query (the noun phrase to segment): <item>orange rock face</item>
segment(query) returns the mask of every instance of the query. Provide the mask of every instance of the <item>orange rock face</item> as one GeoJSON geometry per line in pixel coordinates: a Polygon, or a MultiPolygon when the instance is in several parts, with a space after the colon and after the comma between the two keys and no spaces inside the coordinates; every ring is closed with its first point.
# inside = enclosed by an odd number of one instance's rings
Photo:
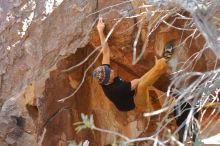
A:
{"type": "MultiPolygon", "coordinates": [[[[166,92],[172,76],[169,73],[177,71],[186,60],[192,55],[200,50],[204,44],[204,40],[201,35],[196,39],[186,41],[185,44],[181,44],[189,35],[190,33],[170,27],[163,23],[159,24],[153,33],[149,36],[150,30],[156,26],[157,14],[149,20],[147,16],[142,27],[140,23],[136,24],[140,19],[139,17],[131,18],[126,17],[125,14],[132,13],[128,16],[137,14],[144,10],[131,12],[141,4],[138,1],[131,3],[120,0],[114,0],[110,1],[102,0],[96,0],[96,4],[90,1],[88,7],[85,6],[79,1],[75,4],[68,2],[63,3],[45,22],[39,23],[40,28],[34,23],[30,28],[30,34],[24,41],[24,47],[25,51],[23,60],[19,60],[18,67],[20,68],[23,62],[27,63],[23,66],[29,65],[30,68],[23,68],[20,71],[15,68],[16,64],[9,65],[8,72],[0,83],[2,86],[4,98],[0,98],[2,109],[0,114],[6,121],[10,121],[11,126],[6,124],[0,120],[0,127],[5,127],[0,134],[0,144],[4,145],[11,144],[18,145],[25,141],[27,146],[39,143],[41,140],[43,146],[66,146],[72,139],[78,143],[85,140],[89,140],[91,146],[100,146],[110,144],[119,138],[111,135],[85,129],[76,134],[74,123],[81,121],[81,113],[83,113],[94,116],[95,125],[100,128],[106,129],[119,132],[129,137],[148,136],[154,133],[157,127],[158,117],[152,117],[150,123],[148,118],[144,118],[139,115],[141,113],[123,112],[119,112],[115,107],[105,96],[100,86],[92,77],[92,72],[94,68],[101,64],[101,56],[96,60],[99,50],[91,55],[86,62],[70,71],[64,73],[62,71],[83,61],[94,49],[100,45],[99,37],[95,27],[89,31],[87,24],[92,24],[97,18],[97,14],[86,17],[84,13],[89,14],[100,10],[99,15],[103,16],[106,26],[105,33],[108,34],[114,26],[114,30],[110,36],[108,42],[111,49],[111,66],[123,79],[128,80],[139,78],[149,70],[154,64],[155,56],[161,56],[164,47],[167,42],[174,40],[177,46],[173,57],[169,63],[170,68],[167,73],[161,76],[154,86],[160,90],[166,92]],[[141,34],[137,44],[137,56],[141,53],[141,49],[147,39],[147,45],[143,49],[145,50],[140,60],[134,65],[132,64],[133,54],[133,46],[139,27],[141,30],[141,34]],[[62,103],[57,101],[72,94],[72,93],[77,90],[76,94],[62,103]],[[11,81],[13,76],[19,84],[16,86],[6,84],[11,81]],[[9,98],[11,94],[9,89],[20,94],[13,98],[9,98]],[[121,17],[125,17],[118,25],[113,26],[121,17]],[[85,37],[86,32],[90,32],[90,35],[86,37],[85,41],[81,42],[85,37]],[[16,137],[10,136],[20,132],[20,135],[16,137]],[[44,130],[46,127],[46,132],[43,138],[41,137],[44,130]],[[15,69],[19,75],[14,74],[10,76],[15,69]],[[9,131],[15,127],[18,131],[9,131]],[[13,111],[10,115],[6,115],[9,111],[13,111]],[[19,126],[19,120],[24,122],[19,126]],[[83,80],[82,86],[77,89],[83,80]],[[149,124],[149,129],[144,128],[149,124]],[[122,2],[125,4],[116,5],[122,2]],[[36,48],[31,49],[35,44],[36,48]],[[115,5],[111,9],[110,5],[115,5]],[[62,61],[60,56],[65,56],[66,58],[62,57],[62,61]],[[72,9],[68,9],[70,5],[72,9]],[[90,67],[93,62],[95,64],[90,67]],[[24,88],[26,90],[18,90],[24,88]]],[[[206,71],[214,68],[215,55],[209,50],[205,50],[195,65],[194,71],[206,71]]],[[[187,22],[181,20],[174,23],[175,27],[183,27],[187,22]]],[[[172,22],[175,18],[171,17],[166,19],[167,22],[172,22]]],[[[173,125],[169,125],[172,130],[176,128],[173,125]]],[[[19,59],[19,56],[12,59],[19,59]]],[[[217,129],[214,133],[219,132],[217,129]]]]}
{"type": "MultiPolygon", "coordinates": [[[[145,49],[145,52],[142,58],[136,65],[132,65],[132,46],[135,38],[134,35],[138,28],[137,26],[133,26],[137,20],[135,19],[125,19],[115,27],[115,29],[110,37],[108,41],[111,49],[111,66],[123,79],[130,80],[140,77],[152,67],[154,63],[154,56],[158,56],[166,43],[171,40],[176,40],[176,44],[181,38],[181,34],[185,38],[188,34],[169,27],[162,23],[155,31],[149,40],[148,45],[145,49]]],[[[95,119],[95,125],[100,128],[107,129],[119,132],[130,137],[138,136],[144,129],[147,123],[147,119],[143,118],[138,120],[132,117],[130,113],[125,113],[119,112],[109,100],[105,97],[101,88],[91,75],[93,69],[101,63],[101,57],[99,57],[94,66],[90,68],[83,84],[75,96],[65,102],[65,104],[69,105],[72,110],[69,114],[64,114],[66,119],[71,115],[72,122],[80,121],[80,114],[81,112],[94,115],[95,119]]],[[[78,49],[75,54],[60,62],[60,66],[63,68],[74,65],[81,61],[94,49],[100,45],[99,37],[96,31],[94,30],[91,35],[90,43],[84,48],[78,49]]],[[[92,132],[89,130],[84,130],[77,134],[72,131],[74,136],[69,135],[69,137],[79,141],[87,139],[91,142],[91,145],[102,145],[111,143],[114,141],[114,137],[103,133],[96,132],[92,132]]],[[[86,63],[65,75],[64,80],[67,80],[72,88],[73,92],[83,77],[83,73],[89,65],[93,62],[95,57],[98,54],[94,54],[86,63]]],[[[179,62],[183,61],[196,52],[199,51],[201,46],[203,46],[203,38],[194,41],[187,50],[182,50],[181,46],[175,51],[174,58],[179,62]],[[181,50],[184,54],[179,54],[181,50]]],[[[103,16],[106,24],[106,35],[110,30],[118,17],[122,16],[115,10],[122,9],[132,8],[132,5],[127,4],[116,8],[117,9],[104,14],[103,16]]],[[[160,90],[165,91],[170,83],[168,74],[164,74],[155,85],[160,90]]],[[[204,55],[198,62],[194,70],[199,71],[205,71],[209,68],[204,55]]],[[[51,138],[51,134],[50,129],[53,130],[51,125],[44,141],[44,145],[51,145],[59,142],[55,138],[51,138]]],[[[145,136],[150,135],[155,132],[156,127],[157,129],[156,121],[151,120],[150,124],[150,128],[140,135],[145,136]]],[[[53,88],[54,95],[46,98],[49,104],[58,99],[59,92],[60,87],[56,88],[53,88]],[[50,99],[54,99],[50,103],[50,99]]],[[[57,120],[53,119],[55,124],[53,127],[59,127],[65,125],[69,127],[68,129],[74,129],[71,124],[69,126],[65,123],[72,123],[70,122],[64,121],[55,122],[60,119],[57,116],[57,120]]],[[[100,9],[118,3],[118,1],[100,1],[99,5],[100,9]]],[[[50,105],[45,113],[55,112],[57,110],[51,111],[53,108],[59,107],[50,105]]],[[[140,39],[138,45],[138,51],[140,54],[140,49],[143,44],[143,40],[140,39]]],[[[180,27],[184,25],[185,22],[176,22],[176,26],[180,27]]],[[[178,65],[174,67],[170,63],[170,72],[179,67],[178,65]]],[[[57,84],[59,81],[55,80],[63,77],[55,77],[53,81],[57,84]]],[[[146,28],[142,30],[143,35],[147,33],[148,30],[146,28]]],[[[62,135],[62,133],[69,133],[66,131],[60,131],[57,135],[62,135]]],[[[57,75],[52,72],[50,78],[57,75]]],[[[173,17],[167,20],[172,21],[173,17]]],[[[54,83],[49,83],[50,87],[54,83]]],[[[187,46],[190,42],[186,42],[187,46]]],[[[68,135],[64,136],[68,138],[68,135]]]]}

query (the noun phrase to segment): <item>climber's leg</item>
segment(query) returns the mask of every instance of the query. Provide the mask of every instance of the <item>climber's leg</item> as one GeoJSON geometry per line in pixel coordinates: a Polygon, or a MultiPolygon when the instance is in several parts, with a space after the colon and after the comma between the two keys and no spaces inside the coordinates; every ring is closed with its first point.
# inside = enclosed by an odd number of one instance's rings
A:
{"type": "Polygon", "coordinates": [[[145,88],[149,86],[151,86],[157,81],[160,76],[166,72],[168,66],[167,64],[167,60],[163,58],[158,60],[157,60],[155,65],[146,73],[141,77],[141,80],[139,84],[138,83],[138,88],[145,88]]]}
{"type": "Polygon", "coordinates": [[[158,60],[154,67],[144,75],[141,79],[140,83],[138,85],[136,95],[134,99],[136,107],[137,110],[140,111],[144,112],[148,111],[149,108],[152,109],[152,107],[147,107],[151,105],[150,103],[151,103],[149,96],[149,87],[153,85],[157,80],[167,69],[167,65],[166,60],[162,58],[163,59],[158,60]]]}
{"type": "Polygon", "coordinates": [[[172,41],[167,42],[164,48],[163,55],[164,58],[157,60],[157,58],[154,67],[144,75],[141,79],[140,83],[138,84],[136,96],[134,99],[137,111],[149,111],[149,109],[153,109],[153,107],[151,106],[156,106],[154,109],[156,108],[156,109],[160,107],[161,105],[162,104],[155,105],[151,102],[158,100],[153,98],[158,98],[151,95],[149,95],[149,87],[153,85],[159,78],[160,76],[166,72],[168,65],[167,66],[167,61],[170,60],[174,51],[174,40],[170,40],[172,41]]]}
{"type": "Polygon", "coordinates": [[[165,47],[163,52],[163,56],[166,60],[170,60],[171,59],[174,52],[174,46],[175,40],[172,40],[168,42],[165,47]]]}
{"type": "Polygon", "coordinates": [[[165,97],[158,93],[157,90],[151,90],[150,88],[149,92],[149,96],[150,100],[153,110],[158,110],[162,107],[163,101],[162,103],[160,99],[163,97],[164,99],[165,97]]]}

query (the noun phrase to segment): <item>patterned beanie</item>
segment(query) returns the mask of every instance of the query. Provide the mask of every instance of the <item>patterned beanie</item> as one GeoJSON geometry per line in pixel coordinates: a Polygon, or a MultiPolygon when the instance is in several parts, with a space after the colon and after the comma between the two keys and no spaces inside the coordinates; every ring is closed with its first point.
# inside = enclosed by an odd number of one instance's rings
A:
{"type": "Polygon", "coordinates": [[[109,66],[105,65],[104,65],[97,67],[93,72],[93,77],[94,77],[98,80],[99,84],[104,85],[108,83],[110,76],[110,70],[111,70],[109,66]]]}

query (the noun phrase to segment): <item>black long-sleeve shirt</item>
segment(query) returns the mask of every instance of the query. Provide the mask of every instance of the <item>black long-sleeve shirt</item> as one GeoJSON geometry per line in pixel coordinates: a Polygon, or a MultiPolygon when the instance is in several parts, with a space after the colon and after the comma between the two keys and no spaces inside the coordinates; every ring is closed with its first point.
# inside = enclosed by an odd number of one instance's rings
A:
{"type": "Polygon", "coordinates": [[[134,99],[135,91],[133,90],[131,90],[131,83],[130,81],[126,81],[122,80],[118,75],[116,78],[115,76],[113,83],[112,83],[108,85],[102,85],[102,88],[105,94],[108,98],[111,102],[112,101],[117,108],[118,110],[123,111],[127,111],[131,110],[135,108],[134,99]]]}

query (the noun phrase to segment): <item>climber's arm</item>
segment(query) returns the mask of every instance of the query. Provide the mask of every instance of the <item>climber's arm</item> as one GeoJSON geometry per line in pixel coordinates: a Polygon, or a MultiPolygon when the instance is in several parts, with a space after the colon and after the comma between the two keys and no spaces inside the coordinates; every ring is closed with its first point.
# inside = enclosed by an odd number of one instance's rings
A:
{"type": "Polygon", "coordinates": [[[103,54],[102,64],[110,64],[110,49],[107,42],[105,42],[106,37],[105,36],[104,31],[105,25],[103,21],[102,22],[102,18],[100,18],[98,23],[97,26],[98,31],[102,47],[102,52],[103,50],[102,54],[103,54]]]}

